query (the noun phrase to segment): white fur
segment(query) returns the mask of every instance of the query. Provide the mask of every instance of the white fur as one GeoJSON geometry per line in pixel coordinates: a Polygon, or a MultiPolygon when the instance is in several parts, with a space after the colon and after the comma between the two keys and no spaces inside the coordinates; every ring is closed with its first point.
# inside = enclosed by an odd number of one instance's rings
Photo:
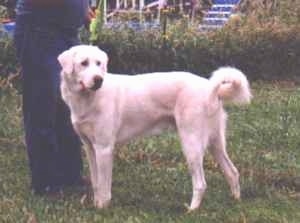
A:
{"type": "Polygon", "coordinates": [[[58,58],[62,66],[62,81],[61,85],[62,95],[65,101],[70,106],[72,122],[76,131],[86,145],[86,151],[89,164],[92,184],[94,192],[94,203],[99,209],[108,205],[111,199],[113,152],[116,144],[125,143],[134,138],[148,134],[157,134],[164,130],[172,128],[177,130],[192,178],[193,192],[192,199],[189,209],[193,210],[199,208],[206,186],[203,167],[203,159],[207,146],[211,144],[210,151],[222,169],[229,184],[233,195],[236,199],[240,199],[239,173],[227,154],[225,137],[226,121],[226,114],[223,108],[223,101],[226,100],[238,103],[250,103],[251,96],[248,81],[241,71],[234,68],[228,67],[218,69],[209,80],[187,72],[176,72],[154,73],[133,76],[110,74],[106,72],[106,68],[108,59],[105,53],[96,47],[82,45],[74,47],[63,53],[58,58]],[[93,82],[94,76],[103,78],[103,85],[97,90],[94,89],[93,82]],[[88,65],[84,66],[81,61],[88,61],[88,65]]]}

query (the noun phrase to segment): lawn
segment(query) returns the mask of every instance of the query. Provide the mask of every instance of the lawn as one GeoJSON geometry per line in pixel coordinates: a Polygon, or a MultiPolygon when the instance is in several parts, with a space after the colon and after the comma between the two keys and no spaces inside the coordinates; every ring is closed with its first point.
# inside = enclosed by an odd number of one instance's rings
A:
{"type": "Polygon", "coordinates": [[[191,201],[191,181],[184,158],[180,150],[180,145],[175,134],[169,133],[156,137],[139,140],[121,148],[116,155],[113,177],[113,197],[111,206],[106,210],[98,210],[93,207],[91,202],[86,196],[87,191],[76,188],[65,190],[62,198],[52,199],[33,195],[29,189],[29,174],[23,138],[20,98],[12,88],[3,86],[0,91],[0,222],[17,223],[22,222],[35,223],[54,222],[80,223],[107,222],[156,222],[223,222],[227,223],[240,222],[244,223],[257,222],[267,223],[272,222],[300,223],[300,87],[288,84],[252,83],[254,99],[250,106],[238,108],[232,105],[225,106],[229,114],[227,137],[229,154],[240,172],[242,199],[238,202],[231,197],[229,189],[220,170],[208,153],[205,160],[205,168],[208,187],[201,208],[193,213],[187,213],[185,205],[191,201]]]}

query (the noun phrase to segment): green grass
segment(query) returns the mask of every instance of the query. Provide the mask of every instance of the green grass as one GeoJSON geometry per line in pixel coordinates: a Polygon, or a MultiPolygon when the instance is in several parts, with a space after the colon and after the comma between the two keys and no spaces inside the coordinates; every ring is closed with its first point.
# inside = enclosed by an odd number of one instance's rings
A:
{"type": "Polygon", "coordinates": [[[190,214],[186,213],[185,203],[189,203],[191,198],[191,180],[176,135],[170,134],[140,140],[122,148],[117,154],[114,165],[113,182],[113,197],[111,207],[106,210],[98,210],[93,207],[91,201],[84,199],[85,192],[78,189],[65,190],[63,198],[55,200],[33,195],[29,189],[29,172],[23,138],[20,103],[20,98],[13,89],[7,87],[0,90],[0,218],[0,222],[27,222],[31,223],[40,222],[66,223],[121,222],[188,222],[224,222],[228,223],[239,222],[246,223],[253,222],[300,223],[300,90],[297,86],[287,87],[262,83],[254,83],[254,100],[250,106],[239,108],[230,105],[226,106],[229,115],[227,137],[229,154],[240,171],[240,175],[242,194],[242,199],[239,203],[231,198],[229,189],[220,170],[209,155],[205,158],[205,168],[208,187],[200,210],[190,214]]]}

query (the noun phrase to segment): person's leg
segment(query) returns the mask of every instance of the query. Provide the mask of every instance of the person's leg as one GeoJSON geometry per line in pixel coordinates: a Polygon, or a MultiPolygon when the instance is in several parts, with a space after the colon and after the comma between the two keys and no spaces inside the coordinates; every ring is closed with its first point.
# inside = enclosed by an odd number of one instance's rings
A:
{"type": "Polygon", "coordinates": [[[63,40],[55,33],[50,31],[43,27],[36,26],[22,18],[24,20],[17,20],[17,24],[15,38],[15,42],[19,59],[22,67],[23,77],[23,105],[24,123],[28,156],[32,177],[32,189],[38,193],[46,192],[50,188],[51,191],[61,187],[68,180],[67,177],[72,175],[63,167],[68,166],[68,161],[73,159],[72,163],[76,166],[73,171],[74,175],[80,176],[81,162],[79,145],[75,148],[63,148],[59,146],[59,141],[57,137],[57,118],[61,115],[57,115],[60,111],[59,76],[60,67],[57,61],[57,55],[66,47],[63,40]],[[66,153],[67,150],[71,152],[66,153]]]}
{"type": "Polygon", "coordinates": [[[74,131],[71,123],[70,116],[70,112],[66,104],[60,99],[58,102],[58,106],[56,124],[56,128],[57,140],[60,151],[60,155],[59,159],[62,172],[62,182],[67,186],[82,184],[81,179],[82,162],[81,159],[81,144],[79,139],[77,135],[74,131]]]}
{"type": "Polygon", "coordinates": [[[34,55],[34,49],[30,49],[32,44],[30,41],[26,41],[28,49],[25,50],[27,58],[22,61],[23,86],[23,108],[24,124],[28,157],[31,169],[32,185],[33,190],[37,193],[42,193],[48,190],[56,190],[61,186],[58,181],[60,169],[58,161],[59,151],[55,130],[56,109],[56,98],[55,87],[53,84],[54,80],[51,78],[52,74],[51,71],[45,69],[39,57],[34,55]]]}

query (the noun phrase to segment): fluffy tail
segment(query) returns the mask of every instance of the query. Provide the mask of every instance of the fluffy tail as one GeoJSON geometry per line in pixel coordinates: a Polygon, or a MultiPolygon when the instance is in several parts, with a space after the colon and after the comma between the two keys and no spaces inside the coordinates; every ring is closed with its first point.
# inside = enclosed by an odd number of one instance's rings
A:
{"type": "Polygon", "coordinates": [[[238,104],[246,104],[251,101],[252,95],[250,90],[249,83],[245,75],[239,70],[235,68],[231,67],[222,67],[214,71],[210,79],[213,88],[211,97],[215,98],[216,97],[224,101],[229,101],[238,104]]]}

